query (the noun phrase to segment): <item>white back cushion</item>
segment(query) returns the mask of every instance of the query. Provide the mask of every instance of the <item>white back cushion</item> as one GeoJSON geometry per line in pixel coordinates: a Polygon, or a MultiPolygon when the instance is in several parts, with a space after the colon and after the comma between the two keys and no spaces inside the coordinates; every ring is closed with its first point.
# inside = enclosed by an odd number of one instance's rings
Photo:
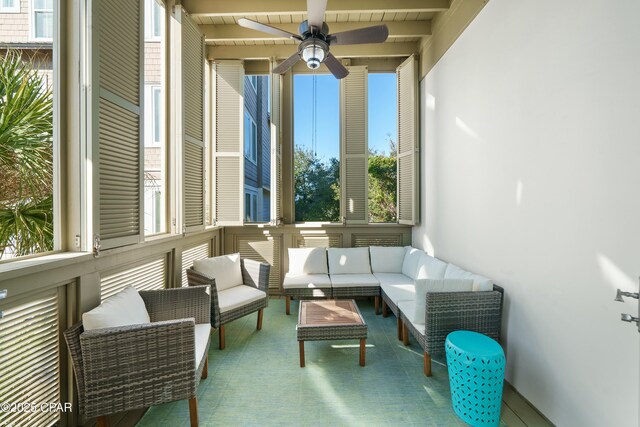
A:
{"type": "Polygon", "coordinates": [[[415,280],[417,272],[419,261],[424,252],[420,250],[410,247],[408,247],[403,262],[402,269],[402,273],[411,278],[415,280]]]}
{"type": "Polygon", "coordinates": [[[447,263],[431,256],[425,253],[419,260],[418,265],[418,269],[416,275],[416,279],[440,279],[444,278],[445,272],[447,267],[447,263]]]}
{"type": "Polygon", "coordinates": [[[451,263],[449,263],[445,272],[444,278],[471,279],[473,280],[473,291],[491,291],[493,288],[493,281],[483,276],[471,273],[451,263]]]}
{"type": "Polygon", "coordinates": [[[371,266],[373,273],[401,273],[405,255],[407,249],[404,247],[388,247],[370,246],[371,266]]]}
{"type": "Polygon", "coordinates": [[[413,321],[415,323],[425,323],[426,309],[426,296],[427,292],[458,292],[471,291],[473,288],[473,279],[416,279],[416,303],[413,321]]]}
{"type": "Polygon", "coordinates": [[[138,324],[149,323],[150,319],[145,305],[136,288],[130,286],[108,298],[97,307],[82,315],[83,325],[85,330],[89,330],[138,324]]]}
{"type": "Polygon", "coordinates": [[[369,247],[362,247],[360,248],[328,248],[329,274],[370,274],[371,270],[369,262],[369,247]]]}
{"type": "Polygon", "coordinates": [[[326,248],[288,248],[289,262],[289,274],[293,275],[312,274],[328,274],[327,257],[326,248]]]}
{"type": "Polygon", "coordinates": [[[207,276],[216,280],[216,289],[219,291],[243,284],[241,269],[240,258],[239,252],[234,254],[226,255],[198,260],[194,261],[193,267],[197,271],[207,276]]]}

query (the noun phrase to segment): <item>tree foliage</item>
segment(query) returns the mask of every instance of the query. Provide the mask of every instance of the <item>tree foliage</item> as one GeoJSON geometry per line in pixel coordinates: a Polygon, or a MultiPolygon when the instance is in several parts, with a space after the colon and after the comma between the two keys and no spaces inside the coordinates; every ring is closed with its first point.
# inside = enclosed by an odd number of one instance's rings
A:
{"type": "Polygon", "coordinates": [[[17,51],[10,51],[0,59],[0,174],[2,178],[0,186],[0,258],[4,247],[10,247],[16,256],[52,250],[53,246],[53,208],[52,199],[53,165],[53,106],[51,90],[45,85],[44,78],[38,74],[33,62],[24,61],[17,51]]]}
{"type": "Polygon", "coordinates": [[[338,221],[340,217],[339,182],[340,170],[339,161],[332,157],[328,162],[324,162],[310,150],[300,146],[296,146],[294,156],[295,205],[295,221],[338,221]]]}
{"type": "Polygon", "coordinates": [[[368,201],[369,205],[369,222],[397,222],[397,170],[396,143],[392,140],[390,135],[388,135],[388,140],[390,151],[388,156],[370,149],[368,161],[368,168],[369,178],[368,183],[369,197],[368,201]]]}

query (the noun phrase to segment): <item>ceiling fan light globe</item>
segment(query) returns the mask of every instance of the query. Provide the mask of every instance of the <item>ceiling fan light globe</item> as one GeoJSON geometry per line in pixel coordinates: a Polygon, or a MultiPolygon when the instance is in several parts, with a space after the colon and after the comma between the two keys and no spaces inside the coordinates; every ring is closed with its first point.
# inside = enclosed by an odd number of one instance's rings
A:
{"type": "Polygon", "coordinates": [[[306,62],[308,67],[309,68],[313,70],[317,69],[320,65],[322,63],[315,58],[311,58],[306,62]]]}

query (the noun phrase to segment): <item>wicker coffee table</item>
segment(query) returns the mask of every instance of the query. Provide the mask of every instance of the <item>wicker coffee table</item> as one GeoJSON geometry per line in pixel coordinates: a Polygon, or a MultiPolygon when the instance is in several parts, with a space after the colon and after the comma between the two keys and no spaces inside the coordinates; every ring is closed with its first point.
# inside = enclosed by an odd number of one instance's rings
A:
{"type": "Polygon", "coordinates": [[[305,367],[304,341],[356,339],[360,339],[359,366],[365,366],[365,346],[367,335],[367,326],[354,300],[323,300],[321,301],[300,301],[297,329],[297,340],[299,341],[300,367],[305,367]]]}

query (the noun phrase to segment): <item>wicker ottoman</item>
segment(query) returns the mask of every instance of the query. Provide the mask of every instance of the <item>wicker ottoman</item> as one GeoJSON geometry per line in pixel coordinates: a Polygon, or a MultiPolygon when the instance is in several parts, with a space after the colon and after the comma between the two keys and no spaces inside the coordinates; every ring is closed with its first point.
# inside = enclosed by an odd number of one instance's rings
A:
{"type": "Polygon", "coordinates": [[[304,341],[360,339],[360,347],[359,360],[360,366],[365,366],[365,344],[367,336],[367,326],[354,300],[326,300],[322,301],[300,301],[297,329],[297,340],[299,341],[300,367],[305,367],[304,341]]]}
{"type": "Polygon", "coordinates": [[[464,421],[473,426],[499,426],[504,377],[505,357],[502,349],[498,342],[480,333],[468,331],[456,331],[449,334],[446,339],[445,346],[453,408],[456,414],[464,421]]]}

